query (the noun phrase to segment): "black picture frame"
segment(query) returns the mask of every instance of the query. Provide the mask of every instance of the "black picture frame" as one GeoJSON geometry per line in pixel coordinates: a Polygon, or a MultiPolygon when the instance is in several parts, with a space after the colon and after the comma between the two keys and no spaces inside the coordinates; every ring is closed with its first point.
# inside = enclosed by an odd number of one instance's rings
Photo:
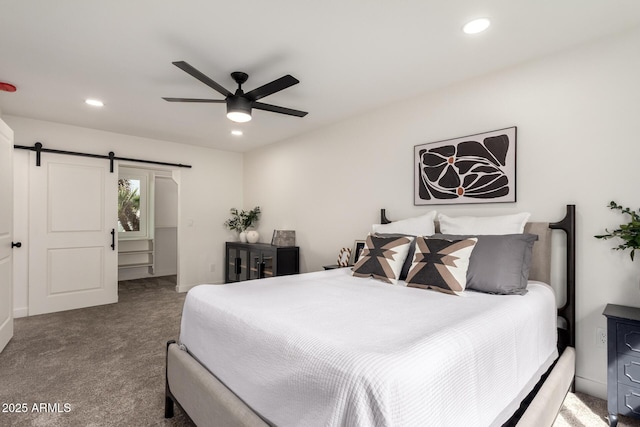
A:
{"type": "Polygon", "coordinates": [[[352,251],[351,252],[351,258],[349,262],[350,265],[354,265],[359,259],[364,248],[365,244],[365,240],[355,240],[354,243],[354,247],[352,251]]]}

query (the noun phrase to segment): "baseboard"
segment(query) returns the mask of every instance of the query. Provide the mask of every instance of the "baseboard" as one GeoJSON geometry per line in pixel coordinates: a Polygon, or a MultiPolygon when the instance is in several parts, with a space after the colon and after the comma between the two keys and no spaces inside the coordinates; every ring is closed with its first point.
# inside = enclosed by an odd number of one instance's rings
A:
{"type": "Polygon", "coordinates": [[[575,389],[579,392],[583,393],[602,399],[607,400],[607,385],[593,380],[576,376],[575,379],[575,389]]]}
{"type": "Polygon", "coordinates": [[[13,308],[13,318],[17,318],[26,317],[28,316],[28,308],[26,307],[22,308],[13,308]]]}
{"type": "Polygon", "coordinates": [[[164,276],[177,275],[177,271],[174,269],[160,270],[156,269],[151,277],[156,276],[161,277],[159,276],[164,276]]]}

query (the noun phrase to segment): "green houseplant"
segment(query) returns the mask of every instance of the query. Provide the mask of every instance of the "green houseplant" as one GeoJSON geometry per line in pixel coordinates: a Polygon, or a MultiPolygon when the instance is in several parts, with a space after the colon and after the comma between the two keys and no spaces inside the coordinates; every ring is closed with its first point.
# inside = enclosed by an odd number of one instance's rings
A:
{"type": "Polygon", "coordinates": [[[230,209],[231,218],[227,219],[224,224],[227,229],[240,233],[240,240],[244,242],[247,238],[245,233],[247,229],[254,226],[259,219],[261,212],[260,207],[256,206],[254,209],[247,211],[234,208],[230,209]]]}
{"type": "Polygon", "coordinates": [[[132,188],[130,179],[118,179],[118,218],[120,231],[140,231],[140,195],[137,188],[132,188]]]}
{"type": "Polygon", "coordinates": [[[613,210],[618,210],[623,214],[629,215],[631,219],[628,223],[620,225],[617,229],[610,231],[606,229],[607,234],[593,236],[599,239],[604,239],[604,240],[617,237],[623,240],[624,242],[613,248],[615,250],[631,250],[630,255],[631,260],[634,260],[635,249],[636,250],[640,249],[640,215],[629,208],[624,208],[613,201],[611,201],[608,207],[613,210]]]}

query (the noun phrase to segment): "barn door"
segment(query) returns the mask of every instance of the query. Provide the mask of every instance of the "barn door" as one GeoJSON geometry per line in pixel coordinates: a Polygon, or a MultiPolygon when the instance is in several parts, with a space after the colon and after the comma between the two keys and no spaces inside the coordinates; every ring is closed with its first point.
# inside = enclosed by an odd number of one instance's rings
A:
{"type": "Polygon", "coordinates": [[[12,257],[13,203],[13,131],[0,119],[0,201],[0,256],[0,351],[2,351],[13,335],[12,257]]]}
{"type": "Polygon", "coordinates": [[[42,154],[41,166],[35,166],[35,155],[32,151],[30,163],[29,201],[30,205],[29,238],[29,315],[41,314],[117,302],[117,170],[111,173],[109,162],[101,159],[54,154],[42,154]]]}

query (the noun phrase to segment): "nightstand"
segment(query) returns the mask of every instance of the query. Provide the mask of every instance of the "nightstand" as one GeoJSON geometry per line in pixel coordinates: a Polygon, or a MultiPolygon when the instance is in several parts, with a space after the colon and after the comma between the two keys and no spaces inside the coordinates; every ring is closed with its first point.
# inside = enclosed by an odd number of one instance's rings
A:
{"type": "Polygon", "coordinates": [[[348,268],[345,266],[341,266],[337,264],[332,264],[334,265],[327,265],[323,266],[324,270],[329,270],[341,268],[348,268]]]}
{"type": "Polygon", "coordinates": [[[634,418],[640,418],[640,308],[608,304],[602,314],[607,317],[607,389],[609,425],[615,427],[618,421],[618,414],[634,418]]]}

